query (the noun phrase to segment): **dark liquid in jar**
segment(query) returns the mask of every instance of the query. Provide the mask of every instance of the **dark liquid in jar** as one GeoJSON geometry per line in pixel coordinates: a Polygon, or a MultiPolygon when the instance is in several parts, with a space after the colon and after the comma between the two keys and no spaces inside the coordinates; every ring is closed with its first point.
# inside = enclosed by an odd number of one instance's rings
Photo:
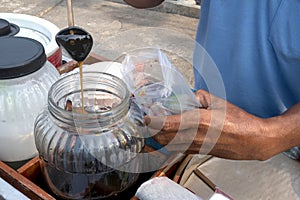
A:
{"type": "Polygon", "coordinates": [[[55,193],[57,199],[124,199],[124,195],[131,197],[135,194],[127,189],[129,185],[133,186],[133,182],[134,184],[138,178],[138,174],[124,172],[112,169],[108,169],[102,172],[89,173],[72,173],[60,170],[50,165],[43,160],[41,164],[45,166],[44,171],[45,178],[49,184],[50,189],[55,193]]]}

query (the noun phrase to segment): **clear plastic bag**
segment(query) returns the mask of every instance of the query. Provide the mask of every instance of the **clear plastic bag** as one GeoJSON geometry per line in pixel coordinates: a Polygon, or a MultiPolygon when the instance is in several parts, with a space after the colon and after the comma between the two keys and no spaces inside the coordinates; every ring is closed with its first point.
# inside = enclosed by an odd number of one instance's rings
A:
{"type": "Polygon", "coordinates": [[[160,49],[148,48],[140,49],[131,52],[126,55],[122,63],[121,72],[130,91],[135,97],[137,102],[142,108],[147,115],[156,116],[162,116],[182,113],[182,112],[196,108],[201,106],[182,74],[175,68],[169,60],[166,54],[163,53],[160,49]]]}

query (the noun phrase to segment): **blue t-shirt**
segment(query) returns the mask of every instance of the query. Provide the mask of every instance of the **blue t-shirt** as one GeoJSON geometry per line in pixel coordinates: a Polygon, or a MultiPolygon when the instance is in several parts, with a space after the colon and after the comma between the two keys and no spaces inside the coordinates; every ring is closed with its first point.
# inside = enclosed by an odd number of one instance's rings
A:
{"type": "Polygon", "coordinates": [[[224,98],[248,112],[260,117],[271,117],[281,114],[289,108],[300,101],[300,0],[251,0],[247,1],[235,0],[203,0],[201,7],[201,16],[196,41],[201,45],[196,45],[194,57],[195,89],[204,89],[218,96],[224,98]],[[207,54],[203,51],[202,47],[206,50],[207,54]]]}

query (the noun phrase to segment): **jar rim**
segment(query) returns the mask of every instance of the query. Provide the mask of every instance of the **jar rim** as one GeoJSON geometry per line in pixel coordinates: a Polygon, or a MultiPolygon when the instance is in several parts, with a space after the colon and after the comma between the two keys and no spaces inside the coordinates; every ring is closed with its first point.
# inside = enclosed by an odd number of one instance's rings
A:
{"type": "Polygon", "coordinates": [[[104,81],[104,80],[119,88],[123,90],[123,93],[121,101],[111,109],[99,112],[84,113],[68,111],[62,107],[57,105],[57,99],[55,99],[57,94],[57,90],[61,90],[61,89],[66,87],[70,87],[69,83],[79,82],[79,73],[71,74],[63,77],[54,83],[51,87],[48,94],[48,108],[51,114],[56,116],[59,115],[65,116],[60,121],[66,122],[71,125],[74,118],[80,122],[80,120],[84,120],[89,119],[91,124],[96,120],[105,123],[108,119],[109,116],[114,116],[115,120],[119,119],[125,115],[128,111],[129,107],[129,103],[130,93],[124,81],[118,77],[109,73],[92,71],[87,72],[83,72],[83,82],[85,82],[88,77],[98,79],[104,81]],[[70,121],[68,120],[73,119],[70,121]]]}

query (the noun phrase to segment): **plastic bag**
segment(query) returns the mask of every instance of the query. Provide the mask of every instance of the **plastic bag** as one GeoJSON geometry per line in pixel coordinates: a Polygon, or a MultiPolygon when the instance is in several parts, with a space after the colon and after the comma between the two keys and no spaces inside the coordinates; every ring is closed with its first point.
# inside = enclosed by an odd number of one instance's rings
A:
{"type": "Polygon", "coordinates": [[[127,54],[122,63],[121,72],[130,91],[135,97],[137,102],[142,108],[147,115],[158,116],[162,116],[182,113],[182,112],[200,107],[200,104],[183,76],[171,63],[166,55],[160,49],[146,48],[136,50],[127,54]]]}

